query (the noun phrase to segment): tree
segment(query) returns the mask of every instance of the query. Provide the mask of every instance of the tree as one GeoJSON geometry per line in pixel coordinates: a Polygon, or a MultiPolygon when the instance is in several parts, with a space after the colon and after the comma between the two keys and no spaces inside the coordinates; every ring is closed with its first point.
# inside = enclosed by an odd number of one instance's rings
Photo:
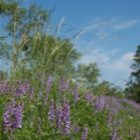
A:
{"type": "Polygon", "coordinates": [[[1,43],[0,51],[2,56],[10,61],[11,61],[11,69],[15,71],[15,70],[21,72],[19,73],[24,73],[25,71],[30,73],[32,72],[33,74],[32,70],[36,71],[40,70],[43,71],[48,74],[49,73],[54,74],[65,75],[69,75],[71,71],[72,73],[74,70],[74,62],[80,57],[80,53],[77,52],[72,44],[69,39],[61,39],[60,37],[51,35],[51,33],[47,31],[50,29],[50,15],[48,11],[43,9],[42,8],[42,7],[35,4],[30,5],[29,8],[25,8],[21,6],[20,7],[20,2],[15,0],[4,0],[0,5],[0,12],[3,16],[3,18],[6,18],[7,22],[4,27],[10,38],[11,42],[6,41],[1,43]]]}
{"type": "Polygon", "coordinates": [[[94,92],[95,94],[100,95],[110,96],[117,97],[123,97],[124,96],[123,91],[119,86],[115,86],[114,84],[107,81],[103,81],[95,87],[94,92]]]}
{"type": "Polygon", "coordinates": [[[133,99],[137,102],[140,102],[140,45],[139,47],[138,45],[137,50],[134,56],[134,62],[131,67],[133,71],[132,72],[130,76],[129,80],[127,84],[126,92],[126,96],[127,96],[132,99],[133,99]]]}
{"type": "Polygon", "coordinates": [[[84,85],[85,86],[90,89],[92,89],[97,83],[98,78],[100,75],[99,69],[97,68],[97,64],[95,63],[90,63],[90,64],[86,66],[87,65],[83,64],[78,65],[76,72],[76,77],[77,81],[84,85]]]}

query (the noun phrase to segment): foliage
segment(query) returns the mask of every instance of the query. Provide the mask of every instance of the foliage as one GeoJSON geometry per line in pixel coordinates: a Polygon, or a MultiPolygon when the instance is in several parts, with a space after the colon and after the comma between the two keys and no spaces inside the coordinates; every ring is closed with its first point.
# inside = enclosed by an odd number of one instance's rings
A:
{"type": "Polygon", "coordinates": [[[75,73],[76,73],[75,79],[80,83],[83,85],[85,85],[89,90],[89,88],[92,89],[95,85],[96,84],[97,84],[98,77],[100,76],[99,69],[97,68],[97,64],[95,63],[90,63],[90,64],[86,66],[85,64],[80,64],[78,65],[75,73]]]}
{"type": "MultiPolygon", "coordinates": [[[[92,63],[86,66],[82,64],[75,67],[74,63],[82,56],[76,50],[70,40],[66,38],[62,38],[57,35],[52,35],[48,30],[50,27],[50,16],[48,11],[44,10],[40,6],[34,5],[29,6],[28,9],[21,6],[19,1],[11,0],[5,0],[0,3],[0,12],[8,21],[5,27],[8,34],[9,40],[3,40],[3,35],[1,39],[0,55],[11,62],[10,70],[12,79],[5,79],[8,73],[1,72],[0,87],[0,139],[7,140],[32,140],[30,139],[39,140],[69,140],[73,139],[80,140],[92,139],[99,140],[112,140],[119,139],[130,140],[139,139],[140,125],[140,108],[139,104],[124,98],[120,98],[121,92],[115,88],[111,87],[111,84],[105,81],[100,84],[97,84],[98,77],[100,74],[98,69],[96,63],[92,63]]],[[[58,26],[57,34],[61,27],[62,26],[58,26]]]]}
{"type": "MultiPolygon", "coordinates": [[[[19,75],[19,77],[24,76],[22,77],[27,76],[26,77],[30,76],[34,73],[38,73],[38,71],[41,71],[47,75],[49,72],[49,74],[58,75],[64,75],[69,76],[73,71],[74,73],[74,62],[80,58],[80,53],[78,53],[69,39],[60,39],[62,38],[56,36],[52,36],[50,32],[48,31],[50,27],[50,19],[51,13],[50,13],[46,10],[42,9],[42,7],[34,4],[30,5],[29,8],[25,8],[20,6],[20,3],[17,2],[13,0],[11,1],[1,3],[3,6],[3,4],[10,8],[6,8],[6,12],[3,8],[2,13],[6,18],[8,22],[5,25],[5,29],[7,32],[10,38],[11,42],[7,39],[9,41],[5,41],[1,42],[1,46],[0,48],[1,52],[1,56],[9,61],[11,65],[10,66],[13,78],[14,78],[15,75],[19,75]],[[10,5],[16,5],[16,8],[12,9],[13,6],[10,5]],[[26,73],[29,73],[26,75],[22,75],[26,73]],[[7,14],[8,11],[8,16],[7,14]]],[[[61,28],[60,25],[59,28],[61,28]]]]}
{"type": "Polygon", "coordinates": [[[107,140],[118,139],[139,139],[139,135],[140,129],[139,128],[140,106],[133,101],[122,98],[117,98],[109,96],[97,96],[92,93],[81,94],[78,87],[74,88],[63,79],[61,79],[56,85],[56,81],[53,80],[53,77],[49,76],[48,78],[42,78],[35,81],[32,81],[28,79],[20,80],[14,83],[3,81],[0,84],[0,124],[2,124],[0,130],[1,131],[0,136],[3,140],[11,139],[12,140],[24,139],[28,140],[33,139],[41,139],[60,140],[79,139],[83,140],[93,139],[98,140],[103,139],[107,140]]]}
{"type": "Polygon", "coordinates": [[[103,81],[95,87],[94,88],[94,92],[93,90],[94,94],[99,95],[113,96],[114,97],[120,98],[124,97],[123,90],[119,87],[115,86],[111,83],[110,83],[107,81],[103,81]]]}
{"type": "Polygon", "coordinates": [[[128,84],[127,82],[126,95],[127,96],[132,99],[133,99],[137,102],[140,102],[140,45],[139,47],[138,45],[137,50],[134,56],[134,62],[131,67],[133,71],[132,71],[128,84]]]}

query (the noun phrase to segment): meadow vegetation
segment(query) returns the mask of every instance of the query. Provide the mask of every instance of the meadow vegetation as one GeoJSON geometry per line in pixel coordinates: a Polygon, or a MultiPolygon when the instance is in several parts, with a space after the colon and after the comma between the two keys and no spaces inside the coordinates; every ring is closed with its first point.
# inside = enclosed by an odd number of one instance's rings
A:
{"type": "Polygon", "coordinates": [[[1,19],[6,20],[6,22],[3,27],[7,34],[0,37],[0,58],[9,63],[8,71],[0,70],[0,139],[3,140],[81,140],[139,140],[140,126],[140,105],[132,100],[126,98],[124,91],[118,89],[114,87],[107,81],[103,81],[102,83],[98,83],[98,79],[100,73],[96,63],[75,65],[82,55],[82,54],[78,52],[69,38],[63,38],[58,34],[63,25],[62,20],[60,23],[55,29],[51,27],[51,21],[53,10],[49,11],[45,10],[40,6],[34,4],[24,8],[18,1],[12,0],[2,0],[0,3],[0,9],[1,19]]]}

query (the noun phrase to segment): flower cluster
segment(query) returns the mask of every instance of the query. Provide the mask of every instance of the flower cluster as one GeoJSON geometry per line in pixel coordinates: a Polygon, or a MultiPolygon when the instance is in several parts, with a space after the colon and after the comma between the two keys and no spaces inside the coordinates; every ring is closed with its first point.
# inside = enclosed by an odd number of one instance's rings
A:
{"type": "Polygon", "coordinates": [[[10,103],[5,107],[5,111],[3,117],[3,129],[5,133],[9,130],[14,130],[16,128],[22,128],[22,124],[23,110],[23,104],[19,103],[18,104],[16,107],[15,101],[13,98],[10,103]]]}
{"type": "Polygon", "coordinates": [[[93,93],[87,93],[86,95],[85,93],[85,98],[87,102],[91,103],[93,101],[94,97],[93,93]]]}
{"type": "Polygon", "coordinates": [[[9,88],[9,84],[3,81],[2,81],[0,85],[0,92],[4,93],[8,93],[7,92],[9,88]]]}
{"type": "Polygon", "coordinates": [[[48,115],[48,119],[50,122],[55,120],[55,111],[54,104],[54,100],[52,99],[50,103],[49,111],[48,115]]]}
{"type": "Polygon", "coordinates": [[[102,111],[104,107],[105,101],[104,97],[101,97],[99,98],[96,99],[95,107],[96,105],[96,110],[97,112],[101,112],[102,111]]]}
{"type": "Polygon", "coordinates": [[[68,103],[65,103],[61,111],[60,107],[57,108],[57,113],[56,124],[56,128],[57,130],[61,130],[63,134],[68,134],[66,135],[70,134],[70,108],[68,103]]]}
{"type": "Polygon", "coordinates": [[[64,90],[67,89],[69,89],[69,85],[68,84],[64,79],[63,77],[60,81],[58,91],[59,93],[64,90]]]}
{"type": "Polygon", "coordinates": [[[81,140],[86,140],[88,132],[88,128],[86,127],[85,126],[84,130],[81,140]]]}

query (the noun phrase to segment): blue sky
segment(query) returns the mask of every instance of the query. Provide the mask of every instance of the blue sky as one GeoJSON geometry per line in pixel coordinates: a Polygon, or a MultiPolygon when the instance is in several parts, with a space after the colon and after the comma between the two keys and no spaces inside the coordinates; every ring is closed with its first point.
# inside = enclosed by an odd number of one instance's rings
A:
{"type": "Polygon", "coordinates": [[[63,20],[65,25],[60,35],[64,37],[68,37],[73,35],[81,31],[85,31],[78,39],[74,40],[75,44],[75,48],[76,48],[83,53],[83,57],[81,58],[80,63],[88,64],[91,62],[96,62],[101,72],[102,76],[99,80],[107,80],[113,83],[122,87],[126,86],[125,85],[125,81],[129,79],[128,78],[131,71],[130,66],[132,62],[133,56],[135,52],[137,47],[140,43],[140,15],[139,17],[140,10],[139,5],[140,7],[140,0],[29,0],[24,0],[24,4],[27,6],[32,3],[36,3],[40,5],[49,10],[55,7],[55,11],[54,13],[52,22],[54,26],[59,24],[63,20]],[[74,29],[70,32],[67,31],[72,28],[74,29]]]}

